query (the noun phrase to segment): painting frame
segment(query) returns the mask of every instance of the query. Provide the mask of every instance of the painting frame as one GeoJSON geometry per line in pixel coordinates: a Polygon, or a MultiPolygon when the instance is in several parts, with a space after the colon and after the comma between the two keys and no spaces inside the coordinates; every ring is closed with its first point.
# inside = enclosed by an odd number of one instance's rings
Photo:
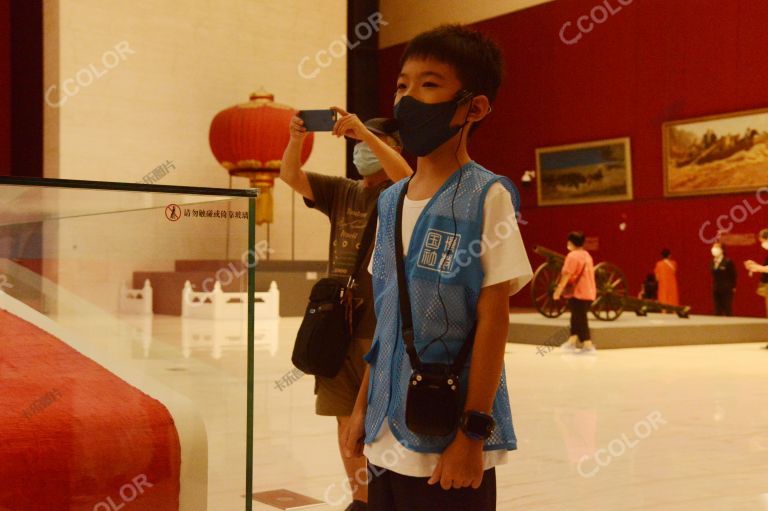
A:
{"type": "MultiPolygon", "coordinates": [[[[535,152],[536,164],[537,201],[539,206],[552,206],[629,201],[633,200],[632,164],[631,141],[629,136],[606,139],[537,148],[535,152]],[[620,193],[593,194],[588,196],[576,197],[553,197],[552,192],[545,189],[545,184],[549,188],[550,177],[547,173],[561,172],[565,169],[546,169],[542,163],[542,157],[546,155],[567,154],[573,154],[580,151],[592,150],[605,147],[621,145],[623,153],[622,164],[623,168],[624,192],[620,193]]],[[[575,166],[572,170],[576,172],[575,166]]]]}
{"type": "MultiPolygon", "coordinates": [[[[671,141],[673,129],[694,125],[707,125],[714,135],[718,132],[718,128],[722,128],[723,121],[736,121],[741,119],[752,118],[756,116],[765,116],[765,121],[768,125],[768,108],[755,109],[736,111],[689,118],[669,121],[662,123],[662,155],[663,177],[663,189],[665,197],[680,197],[735,194],[754,191],[768,185],[768,180],[761,184],[727,185],[723,183],[709,186],[691,187],[684,188],[673,185],[674,174],[677,170],[671,168],[675,158],[671,153],[673,145],[671,141]],[[717,121],[721,121],[720,126],[717,121]]],[[[719,143],[723,136],[717,137],[713,143],[719,143]]],[[[714,160],[726,164],[727,159],[714,160]]],[[[762,138],[768,136],[768,130],[762,134],[762,138]]],[[[768,158],[764,161],[768,166],[768,158]]],[[[745,121],[745,126],[751,124],[745,121]]],[[[725,168],[726,171],[734,169],[725,168]]],[[[746,144],[746,136],[743,140],[746,144]]],[[[734,136],[729,133],[729,137],[734,136]]],[[[720,133],[724,132],[720,129],[720,133]]]]}

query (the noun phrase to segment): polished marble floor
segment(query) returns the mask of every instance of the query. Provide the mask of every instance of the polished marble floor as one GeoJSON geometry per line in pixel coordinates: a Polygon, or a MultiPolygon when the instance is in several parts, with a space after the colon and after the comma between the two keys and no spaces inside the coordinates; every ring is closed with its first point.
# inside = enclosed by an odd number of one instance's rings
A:
{"type": "MultiPolygon", "coordinates": [[[[768,352],[761,343],[601,350],[596,356],[565,355],[556,350],[542,352],[532,345],[508,344],[505,361],[519,448],[498,471],[498,509],[536,511],[749,511],[768,511],[768,352]]],[[[150,319],[121,318],[111,332],[131,345],[124,350],[126,360],[189,397],[198,405],[209,434],[209,511],[243,510],[245,414],[245,347],[231,331],[221,338],[212,325],[184,325],[178,317],[156,316],[150,319]],[[206,333],[190,337],[190,327],[206,333]]],[[[277,383],[293,369],[289,358],[300,318],[283,318],[257,335],[254,432],[255,444],[254,492],[285,488],[332,503],[316,509],[341,510],[346,506],[343,469],[336,447],[334,419],[314,416],[313,377],[305,376],[288,385],[277,383]]],[[[64,316],[60,320],[75,327],[83,320],[64,316]]],[[[254,503],[254,510],[275,509],[254,503]]]]}

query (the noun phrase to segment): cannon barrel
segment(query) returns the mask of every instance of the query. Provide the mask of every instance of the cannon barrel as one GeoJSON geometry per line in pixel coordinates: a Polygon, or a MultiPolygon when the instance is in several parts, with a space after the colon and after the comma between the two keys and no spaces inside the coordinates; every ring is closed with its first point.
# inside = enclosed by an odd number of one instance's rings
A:
{"type": "Polygon", "coordinates": [[[563,263],[565,259],[564,255],[552,250],[542,246],[535,246],[534,252],[548,259],[548,261],[563,263]]]}

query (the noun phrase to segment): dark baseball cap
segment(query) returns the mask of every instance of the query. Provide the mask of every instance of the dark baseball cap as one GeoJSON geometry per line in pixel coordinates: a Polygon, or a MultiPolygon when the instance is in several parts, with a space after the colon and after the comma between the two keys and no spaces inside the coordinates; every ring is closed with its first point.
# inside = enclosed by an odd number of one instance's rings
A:
{"type": "Polygon", "coordinates": [[[392,137],[397,142],[398,146],[403,146],[398,131],[398,124],[396,120],[392,118],[371,118],[363,124],[372,132],[378,135],[384,135],[392,137]]]}

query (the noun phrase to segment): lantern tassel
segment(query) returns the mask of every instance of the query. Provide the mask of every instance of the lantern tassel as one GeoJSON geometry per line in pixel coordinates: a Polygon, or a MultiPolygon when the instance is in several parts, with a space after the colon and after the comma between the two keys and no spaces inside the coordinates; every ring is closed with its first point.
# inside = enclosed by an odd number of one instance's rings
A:
{"type": "Polygon", "coordinates": [[[274,218],[273,208],[274,202],[271,187],[262,187],[256,202],[256,225],[261,225],[265,223],[273,224],[274,218]]]}

